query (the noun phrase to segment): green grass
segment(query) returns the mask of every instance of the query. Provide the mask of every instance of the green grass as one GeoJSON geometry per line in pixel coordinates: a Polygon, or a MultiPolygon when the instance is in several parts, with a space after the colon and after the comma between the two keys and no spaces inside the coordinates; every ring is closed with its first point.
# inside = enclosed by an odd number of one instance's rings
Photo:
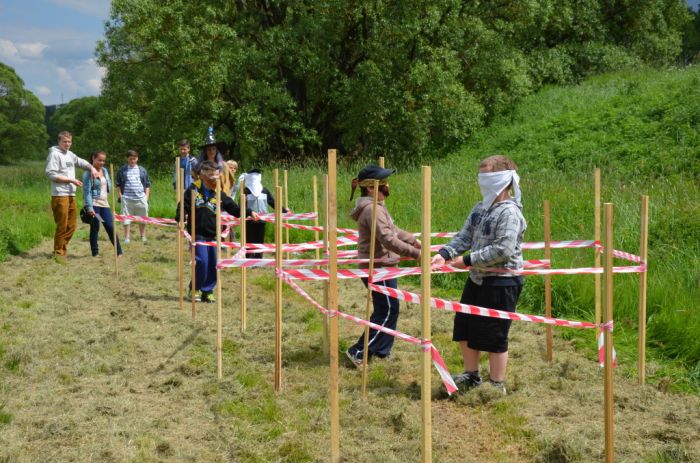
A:
{"type": "MultiPolygon", "coordinates": [[[[552,215],[552,238],[556,240],[594,238],[593,170],[596,165],[602,169],[602,200],[614,203],[614,247],[635,254],[639,253],[640,195],[650,195],[648,302],[648,345],[650,357],[665,362],[659,372],[672,372],[673,388],[700,391],[700,313],[696,309],[700,294],[700,68],[664,71],[645,70],[633,73],[598,76],[574,87],[547,87],[483,130],[451,157],[432,163],[432,231],[457,231],[479,196],[476,180],[476,167],[480,159],[495,152],[509,155],[519,164],[524,198],[524,214],[529,223],[525,241],[540,241],[543,237],[543,201],[550,200],[552,215]]],[[[5,220],[0,223],[0,260],[23,251],[52,236],[54,228],[49,205],[49,183],[43,174],[43,163],[31,162],[0,169],[0,202],[5,220]]],[[[619,355],[629,366],[636,357],[638,274],[615,276],[615,337],[619,355]]],[[[593,320],[593,276],[553,276],[553,304],[556,317],[593,320]]],[[[391,178],[392,193],[387,202],[397,225],[416,232],[420,227],[420,170],[400,171],[391,178]]],[[[320,202],[325,164],[289,167],[290,207],[297,212],[312,211],[313,200],[312,177],[316,175],[320,202]]],[[[347,161],[340,152],[337,188],[339,227],[354,227],[348,215],[354,203],[349,200],[350,182],[363,163],[347,161]]],[[[173,217],[175,208],[170,173],[152,176],[151,217],[173,217]]],[[[544,285],[540,277],[528,277],[520,311],[542,314],[544,285]]],[[[552,265],[559,268],[593,265],[592,250],[553,250],[552,265]]],[[[434,294],[457,299],[465,276],[452,275],[433,278],[434,294]]],[[[565,335],[589,350],[594,343],[591,335],[572,330],[565,335]]],[[[291,230],[290,242],[312,241],[313,233],[291,230]]],[[[265,169],[262,182],[273,191],[272,170],[265,169]]],[[[258,277],[255,283],[272,288],[274,278],[258,277]]],[[[526,252],[526,258],[543,257],[542,252],[526,252]]],[[[143,267],[142,277],[158,278],[143,267]]],[[[267,240],[272,241],[273,227],[268,226],[267,240]]],[[[391,166],[391,153],[387,153],[387,166],[391,166]]]]}

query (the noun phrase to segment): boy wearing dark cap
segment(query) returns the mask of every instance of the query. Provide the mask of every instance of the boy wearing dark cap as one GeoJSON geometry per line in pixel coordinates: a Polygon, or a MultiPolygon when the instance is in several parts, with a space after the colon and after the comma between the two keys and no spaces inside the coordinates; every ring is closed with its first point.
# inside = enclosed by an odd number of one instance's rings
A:
{"type": "MultiPolygon", "coordinates": [[[[420,253],[420,242],[412,234],[396,227],[383,201],[390,195],[388,178],[396,169],[387,169],[374,165],[369,165],[364,167],[353,181],[353,194],[356,187],[360,187],[361,195],[350,215],[358,224],[359,237],[358,244],[358,258],[369,259],[371,240],[374,181],[378,179],[375,243],[374,259],[382,259],[375,266],[389,265],[404,255],[418,260],[420,253]]],[[[370,322],[392,329],[396,329],[399,315],[399,300],[383,294],[372,292],[373,312],[370,318],[370,322]]],[[[368,358],[375,356],[382,358],[389,358],[395,337],[370,328],[368,342],[368,358]]],[[[357,368],[362,367],[364,343],[364,333],[355,344],[348,349],[347,356],[357,368]]],[[[378,282],[377,284],[397,289],[396,278],[378,282]]],[[[367,286],[367,278],[362,278],[363,283],[367,286]]],[[[361,264],[362,268],[367,268],[369,264],[361,264]]]]}

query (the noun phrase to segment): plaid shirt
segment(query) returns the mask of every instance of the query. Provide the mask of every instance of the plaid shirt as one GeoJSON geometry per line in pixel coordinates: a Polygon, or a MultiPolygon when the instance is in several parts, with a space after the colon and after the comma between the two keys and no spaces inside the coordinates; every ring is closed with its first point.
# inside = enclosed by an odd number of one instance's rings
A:
{"type": "Polygon", "coordinates": [[[443,248],[449,255],[452,260],[470,249],[472,266],[470,277],[474,283],[481,285],[484,277],[495,276],[515,276],[508,272],[489,272],[488,268],[520,270],[523,266],[521,245],[527,225],[521,211],[521,206],[511,199],[493,204],[490,209],[486,210],[480,201],[472,210],[460,232],[443,248]]]}

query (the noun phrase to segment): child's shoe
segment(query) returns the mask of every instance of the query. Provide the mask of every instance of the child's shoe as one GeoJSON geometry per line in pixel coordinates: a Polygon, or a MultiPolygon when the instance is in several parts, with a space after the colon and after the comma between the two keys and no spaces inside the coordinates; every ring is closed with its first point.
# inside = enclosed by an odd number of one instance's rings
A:
{"type": "Polygon", "coordinates": [[[123,243],[125,244],[129,244],[130,242],[130,238],[127,237],[126,239],[125,237],[123,243]]]}
{"type": "Polygon", "coordinates": [[[202,291],[201,294],[201,302],[206,303],[215,303],[216,301],[215,297],[214,297],[213,293],[209,292],[206,292],[202,291]]]}
{"type": "Polygon", "coordinates": [[[498,391],[504,395],[506,395],[506,390],[504,382],[499,382],[488,379],[488,384],[498,391]]]}
{"type": "Polygon", "coordinates": [[[453,375],[452,378],[459,390],[464,391],[471,389],[475,387],[481,386],[483,383],[482,379],[478,373],[469,372],[465,372],[457,375],[453,375]]]}
{"type": "Polygon", "coordinates": [[[346,355],[352,363],[356,368],[361,369],[363,365],[363,358],[360,356],[358,359],[357,354],[358,353],[353,353],[349,350],[346,350],[346,355]]]}
{"type": "Polygon", "coordinates": [[[146,236],[141,236],[141,239],[142,243],[147,243],[147,241],[148,241],[146,236]]]}

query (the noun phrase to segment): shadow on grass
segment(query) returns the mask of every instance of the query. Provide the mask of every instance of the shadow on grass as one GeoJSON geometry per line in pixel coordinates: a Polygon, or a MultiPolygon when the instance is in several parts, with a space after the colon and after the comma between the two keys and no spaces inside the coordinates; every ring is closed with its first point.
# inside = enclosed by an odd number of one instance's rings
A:
{"type": "Polygon", "coordinates": [[[188,337],[184,339],[182,343],[175,349],[171,353],[163,362],[159,364],[157,368],[149,372],[149,374],[153,374],[160,373],[164,371],[167,364],[171,362],[176,355],[182,351],[187,347],[193,343],[193,342],[205,328],[199,327],[191,332],[188,337]]]}

